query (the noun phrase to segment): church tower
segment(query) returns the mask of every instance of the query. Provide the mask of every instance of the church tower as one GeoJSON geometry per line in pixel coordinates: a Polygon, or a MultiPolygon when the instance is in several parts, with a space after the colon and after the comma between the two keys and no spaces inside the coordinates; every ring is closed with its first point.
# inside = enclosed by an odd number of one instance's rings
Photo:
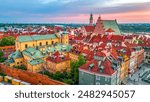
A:
{"type": "Polygon", "coordinates": [[[92,26],[93,26],[93,14],[91,13],[89,21],[89,25],[92,26]]]}

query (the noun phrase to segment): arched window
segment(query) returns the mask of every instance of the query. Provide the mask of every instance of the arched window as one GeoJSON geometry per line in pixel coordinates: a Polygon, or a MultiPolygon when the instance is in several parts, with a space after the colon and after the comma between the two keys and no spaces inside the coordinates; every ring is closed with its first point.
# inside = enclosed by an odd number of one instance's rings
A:
{"type": "Polygon", "coordinates": [[[54,44],[54,41],[52,41],[52,44],[54,44]]]}
{"type": "Polygon", "coordinates": [[[29,45],[25,44],[25,48],[29,47],[27,46],[29,45]]]}
{"type": "Polygon", "coordinates": [[[40,46],[42,46],[42,43],[40,41],[40,46]]]}
{"type": "Polygon", "coordinates": [[[46,45],[48,45],[48,42],[46,42],[46,45]]]}

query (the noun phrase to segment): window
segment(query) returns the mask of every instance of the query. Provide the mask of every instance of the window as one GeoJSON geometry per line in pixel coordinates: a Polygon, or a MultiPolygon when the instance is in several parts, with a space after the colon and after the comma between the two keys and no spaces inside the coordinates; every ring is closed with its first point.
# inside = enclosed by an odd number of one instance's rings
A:
{"type": "Polygon", "coordinates": [[[33,46],[34,47],[35,47],[34,43],[33,46]]]}
{"type": "Polygon", "coordinates": [[[100,80],[100,76],[96,76],[96,80],[100,80]]]}
{"type": "Polygon", "coordinates": [[[22,62],[23,61],[19,62],[22,63],[22,62]]]}
{"type": "Polygon", "coordinates": [[[46,45],[48,45],[48,42],[46,42],[46,45]]]}
{"type": "Polygon", "coordinates": [[[40,46],[42,46],[42,43],[40,41],[40,46]]]}
{"type": "Polygon", "coordinates": [[[52,44],[54,44],[54,41],[52,41],[52,44]]]}
{"type": "Polygon", "coordinates": [[[19,62],[16,63],[19,64],[19,62]]]}
{"type": "Polygon", "coordinates": [[[27,46],[29,45],[25,44],[25,48],[29,47],[27,46]]]}
{"type": "Polygon", "coordinates": [[[109,78],[105,77],[105,82],[109,82],[109,78]]]}

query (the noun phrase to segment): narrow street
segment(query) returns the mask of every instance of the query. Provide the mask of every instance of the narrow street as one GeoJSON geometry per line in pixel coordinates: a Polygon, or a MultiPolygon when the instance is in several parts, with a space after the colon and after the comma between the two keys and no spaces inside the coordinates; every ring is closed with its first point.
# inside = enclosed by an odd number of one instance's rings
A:
{"type": "Polygon", "coordinates": [[[140,69],[132,75],[132,77],[128,79],[128,81],[127,85],[150,85],[150,83],[148,83],[144,81],[141,80],[143,79],[139,76],[142,76],[146,71],[150,71],[150,65],[146,64],[144,64],[141,69],[140,69]]]}

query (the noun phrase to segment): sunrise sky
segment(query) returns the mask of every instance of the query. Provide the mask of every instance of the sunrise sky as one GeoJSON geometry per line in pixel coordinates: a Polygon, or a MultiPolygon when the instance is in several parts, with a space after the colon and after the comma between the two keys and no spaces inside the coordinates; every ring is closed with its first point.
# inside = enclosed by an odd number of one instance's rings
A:
{"type": "Polygon", "coordinates": [[[119,23],[150,23],[150,0],[0,0],[0,23],[88,23],[88,21],[90,13],[93,13],[95,21],[95,23],[97,18],[100,14],[102,17],[102,19],[117,19],[119,23]]]}

